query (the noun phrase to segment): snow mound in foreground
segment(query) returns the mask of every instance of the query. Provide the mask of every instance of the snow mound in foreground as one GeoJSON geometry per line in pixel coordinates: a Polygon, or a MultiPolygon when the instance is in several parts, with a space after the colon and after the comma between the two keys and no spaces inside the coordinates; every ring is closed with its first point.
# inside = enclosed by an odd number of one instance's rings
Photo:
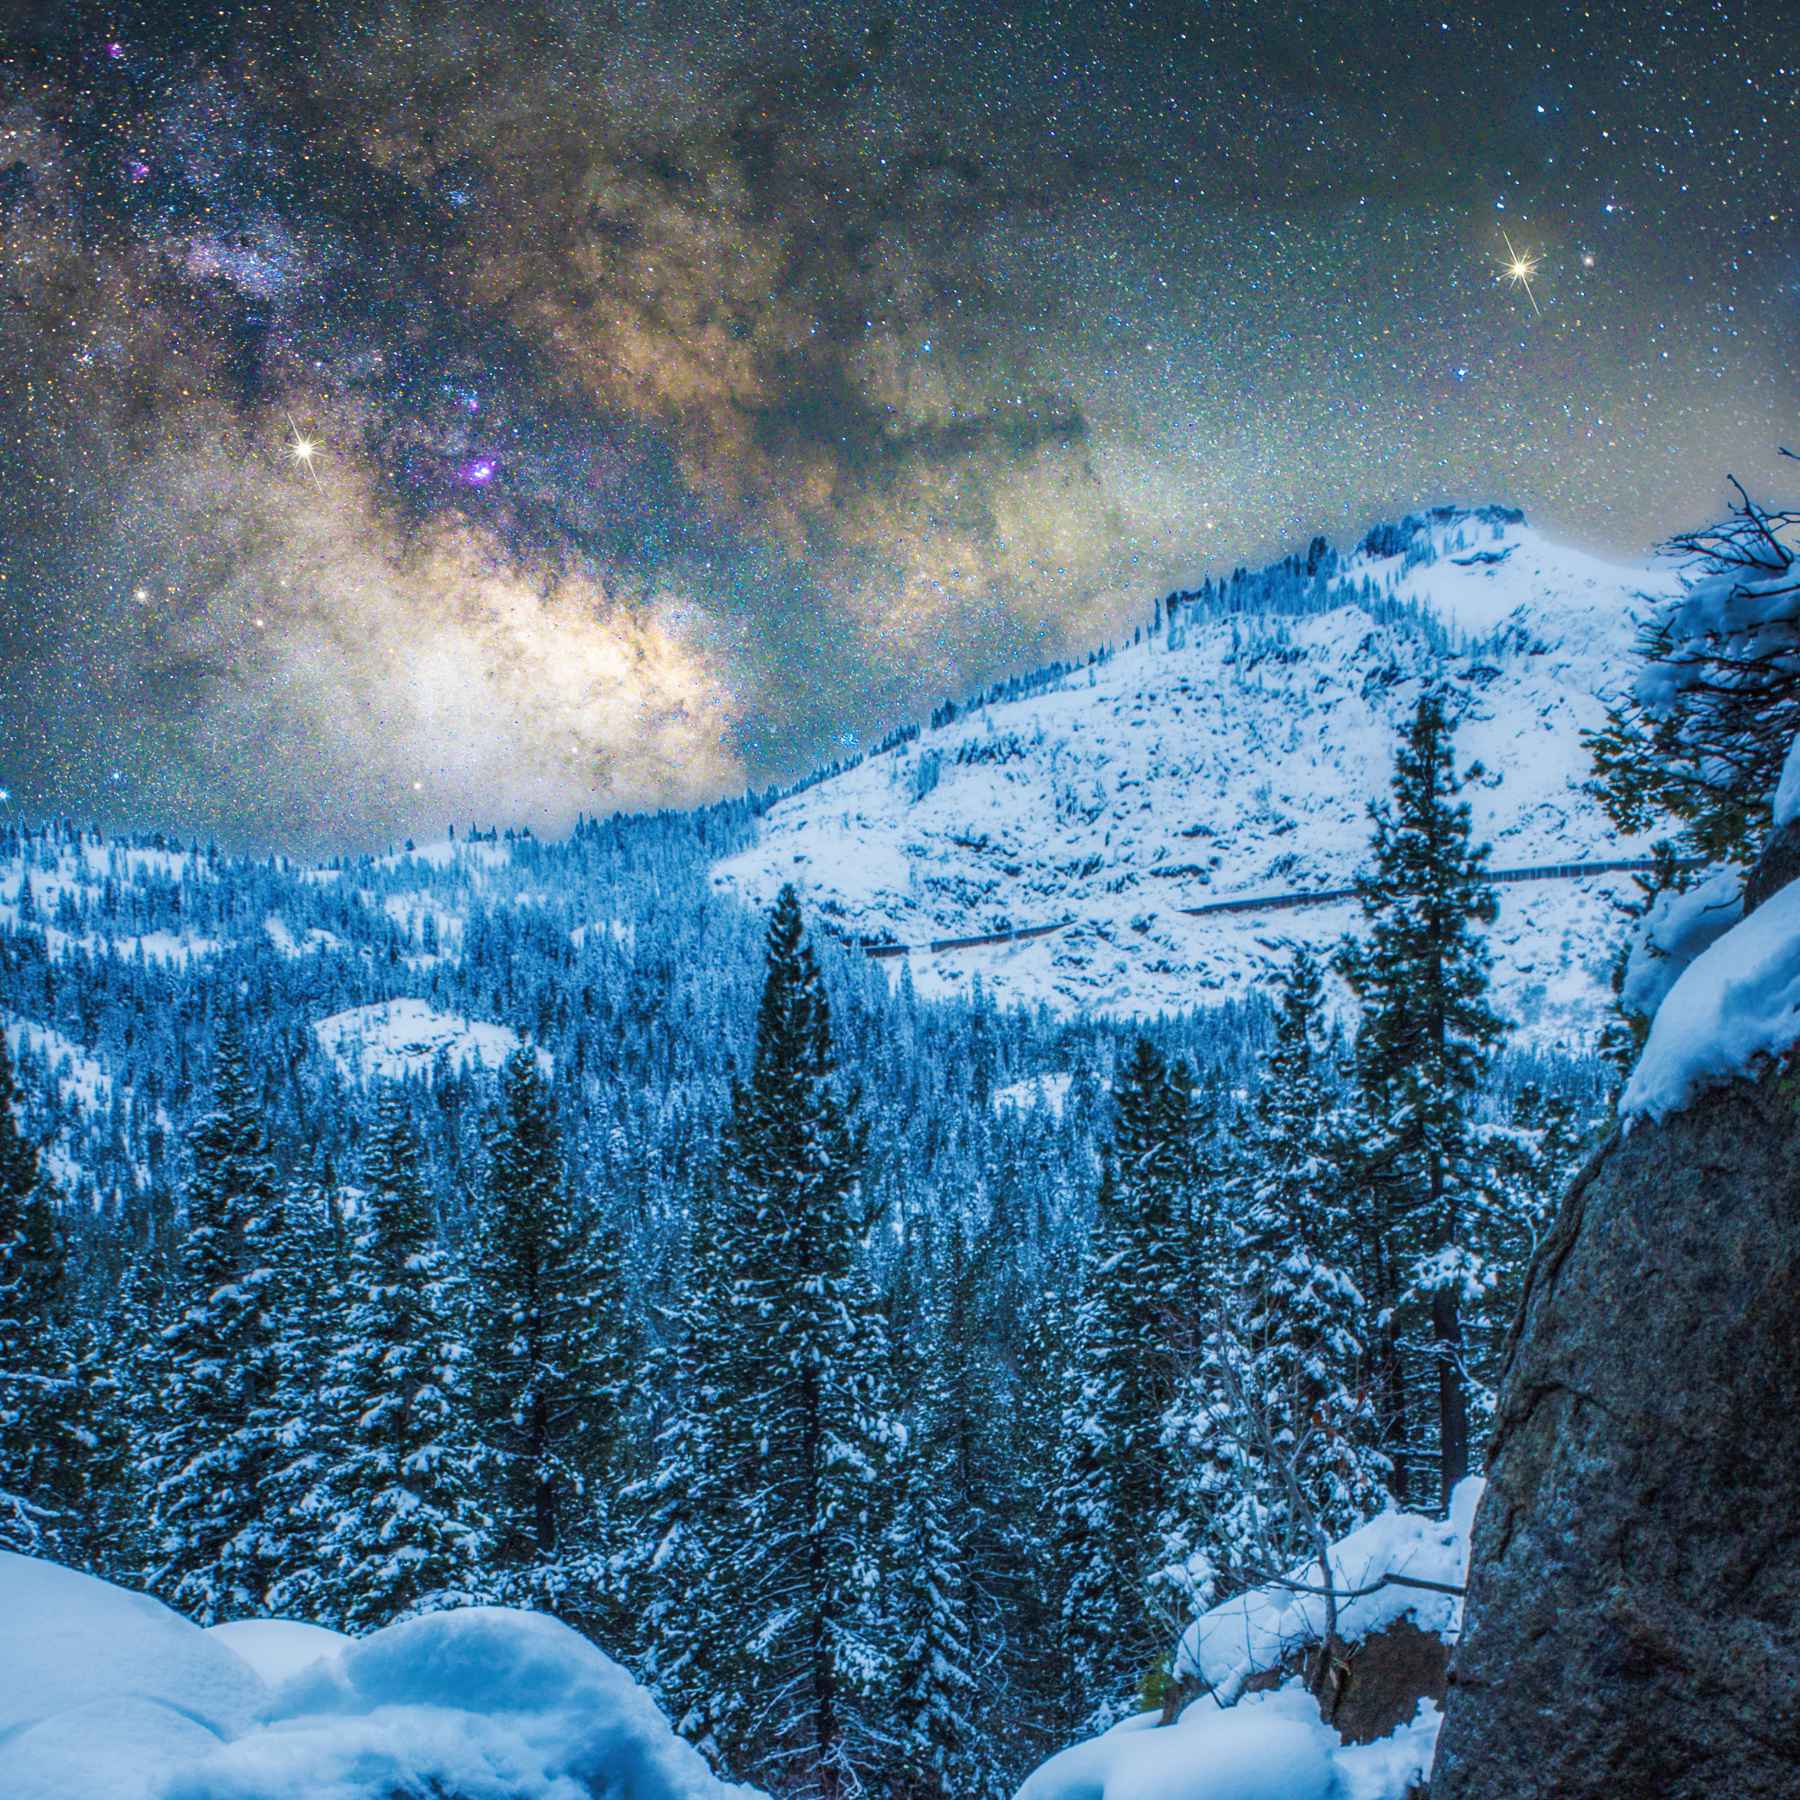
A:
{"type": "Polygon", "coordinates": [[[1315,1703],[1304,1691],[1251,1696],[1238,1706],[1221,1712],[1209,1699],[1190,1708],[1171,1726],[1135,1730],[1132,1722],[1064,1751],[1040,1767],[1020,1789],[1016,1800],[1345,1800],[1334,1758],[1340,1744],[1336,1733],[1322,1723],[1315,1703]]]}
{"type": "Polygon", "coordinates": [[[158,1602],[46,1562],[0,1551],[0,1792],[10,1800],[69,1800],[76,1795],[135,1800],[155,1794],[161,1777],[249,1729],[265,1696],[261,1681],[237,1655],[158,1602]]]}
{"type": "Polygon", "coordinates": [[[279,1621],[202,1631],[157,1603],[47,1563],[6,1555],[0,1571],[0,1792],[10,1800],[292,1800],[384,1800],[425,1794],[476,1800],[754,1800],[753,1791],[720,1783],[624,1670],[574,1631],[545,1615],[477,1607],[404,1622],[357,1641],[279,1621]],[[252,1666],[295,1671],[271,1689],[252,1666]]]}
{"type": "MultiPolygon", "coordinates": [[[[1177,1651],[1176,1670],[1208,1687],[1170,1726],[1158,1726],[1148,1714],[1064,1751],[1041,1766],[1020,1789],[1016,1800],[1401,1800],[1430,1769],[1442,1715],[1433,1700],[1422,1698],[1412,1719],[1375,1743],[1345,1745],[1297,1678],[1272,1692],[1244,1694],[1250,1676],[1281,1667],[1293,1651],[1319,1641],[1325,1623],[1323,1598],[1270,1585],[1235,1597],[1208,1611],[1187,1630],[1177,1651]]],[[[1350,1644],[1364,1641],[1403,1619],[1452,1640],[1461,1629],[1462,1601],[1457,1595],[1376,1583],[1390,1573],[1459,1587],[1465,1582],[1471,1526],[1484,1483],[1470,1478],[1456,1488],[1447,1521],[1399,1511],[1380,1514],[1332,1546],[1331,1562],[1339,1591],[1374,1588],[1339,1605],[1338,1630],[1350,1644]]],[[[1292,1571],[1295,1582],[1318,1584],[1317,1563],[1292,1571]]]]}
{"type": "Polygon", "coordinates": [[[259,1619],[230,1622],[205,1629],[207,1635],[241,1657],[266,1684],[277,1685],[354,1641],[344,1634],[321,1626],[290,1620],[259,1619]]]}
{"type": "Polygon", "coordinates": [[[1751,1074],[1761,1059],[1783,1055],[1800,1040],[1800,880],[1785,886],[1704,950],[1683,970],[1657,1011],[1646,1046],[1621,1098],[1620,1113],[1627,1126],[1641,1118],[1657,1120],[1684,1108],[1703,1088],[1751,1074]]]}

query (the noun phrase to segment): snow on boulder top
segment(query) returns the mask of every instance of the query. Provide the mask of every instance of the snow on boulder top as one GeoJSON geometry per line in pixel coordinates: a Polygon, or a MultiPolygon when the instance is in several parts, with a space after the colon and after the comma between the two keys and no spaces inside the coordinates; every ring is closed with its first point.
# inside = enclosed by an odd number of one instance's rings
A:
{"type": "MultiPolygon", "coordinates": [[[[345,1076],[353,1081],[428,1076],[442,1056],[453,1067],[496,1068],[521,1047],[521,1037],[507,1026],[439,1012],[419,998],[398,998],[337,1013],[314,1023],[314,1034],[345,1076]]],[[[548,1052],[537,1052],[547,1073],[552,1065],[548,1052]]]]}
{"type": "Polygon", "coordinates": [[[1782,1056],[1800,1041],[1800,880],[1789,883],[1697,955],[1679,976],[1657,1010],[1647,1042],[1621,1098],[1620,1113],[1627,1127],[1640,1118],[1658,1120],[1688,1105],[1703,1089],[1753,1074],[1764,1059],[1782,1056]]]}
{"type": "MultiPolygon", "coordinates": [[[[779,797],[758,820],[756,842],[714,865],[713,882],[762,908],[791,880],[828,929],[848,939],[915,948],[906,961],[919,992],[934,997],[983,988],[1001,1002],[1139,1015],[1229,1001],[1268,980],[1299,942],[1323,949],[1357,921],[1353,902],[1197,914],[1190,909],[1344,890],[1368,857],[1368,803],[1387,791],[1395,742],[1428,682],[1445,685],[1458,720],[1457,761],[1486,771],[1464,790],[1498,871],[1647,857],[1647,838],[1622,842],[1594,796],[1583,732],[1603,725],[1606,701],[1633,673],[1639,596],[1675,590],[1676,573],[1612,564],[1547,541],[1505,508],[1439,511],[1373,532],[1346,557],[1324,550],[1170,599],[1161,626],[1111,652],[1016,679],[972,705],[940,708],[926,729],[898,734],[859,763],[779,797]]],[[[1493,945],[1496,1002],[1528,1042],[1564,1044],[1597,1034],[1611,999],[1605,948],[1636,888],[1628,871],[1502,884],[1493,945]]]]}
{"type": "MultiPolygon", "coordinates": [[[[1470,1477],[1457,1485],[1447,1521],[1403,1511],[1383,1512],[1330,1547],[1334,1583],[1340,1591],[1374,1589],[1338,1603],[1338,1633],[1346,1642],[1357,1644],[1405,1618],[1421,1630],[1452,1639],[1461,1629],[1462,1601],[1457,1596],[1414,1587],[1378,1584],[1390,1574],[1457,1587],[1465,1582],[1473,1517],[1484,1483],[1470,1477]]],[[[1176,1652],[1176,1672],[1223,1696],[1237,1695],[1251,1676],[1278,1667],[1292,1651],[1323,1640],[1325,1597],[1271,1585],[1245,1592],[1213,1608],[1188,1627],[1176,1652]]],[[[1318,1586],[1321,1573],[1315,1560],[1291,1570],[1288,1579],[1305,1587],[1318,1586]]]]}

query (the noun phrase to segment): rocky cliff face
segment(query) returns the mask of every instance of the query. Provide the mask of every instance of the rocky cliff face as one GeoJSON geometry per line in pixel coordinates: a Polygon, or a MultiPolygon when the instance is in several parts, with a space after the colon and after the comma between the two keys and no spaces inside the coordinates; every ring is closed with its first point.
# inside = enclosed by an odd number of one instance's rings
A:
{"type": "MultiPolygon", "coordinates": [[[[1431,1786],[1432,1800],[1609,1800],[1800,1795],[1800,1138],[1800,1075],[1786,1058],[1611,1139],[1575,1185],[1532,1276],[1504,1380],[1485,1498],[1475,1523],[1468,1612],[1431,1786]]],[[[1772,892],[1767,857],[1750,898],[1772,892]]]]}

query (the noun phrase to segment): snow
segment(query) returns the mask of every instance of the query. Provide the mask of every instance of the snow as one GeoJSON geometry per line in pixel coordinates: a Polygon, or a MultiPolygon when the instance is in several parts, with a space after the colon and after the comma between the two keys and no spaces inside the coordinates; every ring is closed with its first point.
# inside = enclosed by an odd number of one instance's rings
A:
{"type": "Polygon", "coordinates": [[[104,1795],[110,1800],[147,1800],[170,1770],[248,1729],[263,1696],[261,1681],[239,1657],[158,1602],[50,1563],[0,1551],[0,1793],[12,1800],[69,1800],[69,1796],[104,1795]]]}
{"type": "Polygon", "coordinates": [[[1116,1730],[1062,1752],[1035,1771],[1018,1792],[1017,1800],[1343,1800],[1335,1759],[1340,1747],[1337,1734],[1321,1722],[1315,1702],[1303,1690],[1252,1696],[1228,1711],[1210,1705],[1190,1707],[1174,1725],[1150,1730],[1116,1730]]]}
{"type": "MultiPolygon", "coordinates": [[[[1247,1591],[1208,1611],[1184,1633],[1176,1658],[1177,1673],[1194,1677],[1223,1698],[1234,1696],[1252,1674],[1278,1666],[1291,1651],[1323,1638],[1325,1597],[1268,1587],[1247,1591]]],[[[1343,1590],[1368,1588],[1390,1572],[1459,1587],[1465,1580],[1470,1526],[1483,1483],[1470,1477],[1456,1487],[1447,1521],[1399,1510],[1382,1513],[1330,1547],[1335,1586],[1343,1590]]],[[[1405,1617],[1421,1630],[1452,1638],[1461,1630],[1461,1599],[1416,1588],[1389,1586],[1339,1604],[1338,1632],[1347,1642],[1359,1642],[1405,1617]]],[[[1289,1580],[1318,1586],[1321,1574],[1315,1562],[1289,1571],[1289,1580]]]]}
{"type": "MultiPolygon", "coordinates": [[[[988,703],[774,804],[759,822],[757,842],[714,865],[713,883],[763,908],[792,879],[829,928],[851,938],[909,944],[1069,922],[1040,938],[905,958],[922,996],[968,993],[976,977],[998,1001],[1139,1016],[1236,998],[1275,975],[1298,942],[1322,951],[1358,919],[1354,903],[1195,917],[1178,910],[1217,901],[1346,887],[1368,853],[1367,803],[1386,790],[1395,738],[1429,679],[1444,679],[1467,716],[1458,733],[1459,758],[1487,769],[1466,791],[1496,869],[1648,855],[1648,840],[1621,841],[1594,796],[1582,732],[1603,724],[1606,701],[1635,668],[1634,601],[1676,578],[1553,545],[1510,516],[1461,514],[1425,520],[1409,555],[1350,557],[1315,612],[1197,617],[1016,699],[988,703]],[[1386,602],[1417,605],[1437,626],[1372,613],[1359,585],[1367,578],[1386,602]]],[[[1503,884],[1495,928],[1496,1001],[1527,1043],[1564,1046],[1597,1033],[1611,1002],[1605,947],[1636,889],[1628,872],[1576,880],[1503,884]]]]}
{"type": "Polygon", "coordinates": [[[1800,881],[1789,883],[1695,957],[1675,981],[1656,1014],[1647,1043],[1621,1099],[1620,1114],[1628,1126],[1640,1118],[1660,1119],[1686,1106],[1704,1088],[1751,1074],[1763,1059],[1782,1056],[1800,1040],[1800,881]]]}
{"type": "Polygon", "coordinates": [[[206,1634],[239,1656],[267,1683],[275,1686],[353,1641],[347,1635],[324,1627],[299,1621],[258,1619],[229,1622],[206,1628],[206,1634]]]}
{"type": "MultiPolygon", "coordinates": [[[[442,1055],[452,1067],[496,1068],[521,1047],[522,1038],[509,1027],[438,1011],[421,999],[405,997],[349,1009],[315,1022],[314,1034],[348,1080],[393,1079],[428,1076],[442,1055]]],[[[549,1053],[539,1050],[539,1060],[549,1072],[549,1053]]]]}
{"type": "Polygon", "coordinates": [[[991,1102],[997,1110],[1010,1108],[1025,1112],[1042,1109],[1055,1118],[1061,1118],[1073,1078],[1070,1072],[1052,1072],[1031,1077],[994,1089],[991,1102]]]}
{"type": "Polygon", "coordinates": [[[201,1630],[155,1602],[48,1563],[0,1554],[0,1792],[9,1800],[290,1800],[393,1800],[400,1795],[444,1794],[467,1800],[755,1800],[752,1790],[721,1784],[622,1668],[574,1631],[544,1615],[480,1607],[409,1621],[355,1640],[282,1621],[201,1630]],[[256,1671],[299,1662],[307,1662],[270,1687],[256,1671]]]}
{"type": "Polygon", "coordinates": [[[1629,1011],[1653,1019],[1664,998],[1690,963],[1743,917],[1743,880],[1735,869],[1717,870],[1690,888],[1665,892],[1654,900],[1632,950],[1621,990],[1621,1002],[1629,1011]]]}
{"type": "Polygon", "coordinates": [[[1786,756],[1773,804],[1773,824],[1777,830],[1800,817],[1800,737],[1797,737],[1786,756]]]}
{"type": "MultiPolygon", "coordinates": [[[[1295,1649],[1320,1641],[1324,1625],[1323,1598],[1270,1586],[1235,1597],[1206,1613],[1183,1636],[1174,1664],[1179,1675],[1200,1678],[1207,1689],[1169,1726],[1155,1727],[1145,1715],[1051,1757],[1021,1787],[1016,1800],[1401,1800],[1430,1767],[1441,1717],[1436,1704],[1422,1699],[1413,1718],[1385,1738],[1363,1745],[1346,1745],[1320,1717],[1316,1702],[1296,1677],[1271,1692],[1245,1694],[1248,1677],[1281,1666],[1295,1649]]],[[[1389,1572],[1459,1587],[1465,1582],[1472,1520],[1484,1483],[1472,1477],[1457,1485],[1446,1521],[1398,1511],[1379,1515],[1330,1547],[1335,1580],[1342,1589],[1367,1587],[1389,1572]]],[[[1461,1598],[1415,1588],[1387,1587],[1339,1605],[1338,1631],[1353,1645],[1403,1619],[1452,1641],[1461,1630],[1461,1598]]],[[[1293,1570],[1291,1580],[1317,1585],[1317,1562],[1293,1570]]]]}

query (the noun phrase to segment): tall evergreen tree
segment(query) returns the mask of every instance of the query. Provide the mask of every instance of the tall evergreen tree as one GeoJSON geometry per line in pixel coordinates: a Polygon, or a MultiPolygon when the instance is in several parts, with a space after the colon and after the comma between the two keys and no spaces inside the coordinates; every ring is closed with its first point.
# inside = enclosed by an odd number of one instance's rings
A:
{"type": "Polygon", "coordinates": [[[205,1625],[265,1611],[269,1588],[282,1572],[270,1533],[264,1484],[280,1459],[274,1408],[279,1377],[280,1267],[286,1219],[240,1025],[229,1019],[220,1031],[212,1060],[213,1108],[193,1133],[177,1272],[179,1303],[152,1356],[159,1423],[151,1450],[153,1583],[178,1608],[205,1625]]]}
{"type": "Polygon", "coordinates": [[[895,1617],[895,1666],[886,1688],[893,1698],[892,1738],[882,1787],[900,1800],[975,1800],[997,1793],[998,1779],[991,1742],[979,1719],[980,1696],[977,1678],[967,1511],[958,1516],[960,1418],[947,1360],[958,1349],[942,1270],[927,1268],[932,1290],[914,1317],[899,1363],[901,1389],[909,1396],[887,1552],[888,1592],[895,1617]]]}
{"type": "Polygon", "coordinates": [[[1347,1122],[1326,1062],[1320,967],[1303,949],[1290,964],[1281,989],[1273,1038],[1251,1113],[1236,1208],[1233,1272],[1209,1312],[1207,1337],[1184,1393],[1168,1418],[1183,1478],[1167,1531],[1169,1581],[1192,1612],[1216,1597],[1219,1586],[1241,1589],[1313,1552],[1321,1534],[1334,1539],[1377,1508],[1388,1463],[1379,1448],[1380,1422],[1369,1385],[1368,1310],[1348,1266],[1356,1248],[1344,1162],[1347,1122]]]}
{"type": "Polygon", "coordinates": [[[714,1722],[720,1749],[733,1771],[787,1794],[841,1795],[853,1787],[857,1764],[874,1757],[876,1694],[889,1667],[880,1579],[886,1467],[893,1433],[884,1381],[887,1358],[881,1319],[860,1244],[859,1189],[860,1138],[837,1086],[824,988],[792,887],[783,889],[772,915],[751,1076],[734,1090],[711,1218],[735,1256],[718,1295],[718,1314],[703,1323],[708,1346],[701,1388],[718,1412],[709,1444],[736,1504],[712,1515],[700,1606],[735,1635],[725,1683],[743,1694],[743,1708],[714,1722]]]}
{"type": "Polygon", "coordinates": [[[391,1087],[379,1100],[363,1169],[364,1185],[349,1259],[343,1338],[330,1363],[325,1396],[335,1438],[326,1475],[312,1504],[320,1522],[323,1580],[318,1616],[354,1631],[481,1599],[480,1560],[484,1521],[476,1502],[464,1397],[465,1353],[458,1339],[452,1275],[421,1172],[419,1140],[403,1094],[391,1087]]]}
{"type": "Polygon", "coordinates": [[[80,1463],[77,1380],[60,1312],[64,1286],[65,1244],[55,1199],[40,1170],[37,1152],[21,1131],[16,1111],[18,1096],[4,1034],[0,1032],[0,1548],[69,1560],[74,1546],[80,1463]]]}
{"type": "Polygon", "coordinates": [[[1148,1584],[1162,1560],[1160,1535],[1171,1492],[1171,1454],[1165,1439],[1165,1415],[1174,1397],[1182,1346],[1191,1330],[1193,1224],[1182,1213],[1195,1205],[1192,1080],[1185,1072],[1172,1083],[1162,1055],[1142,1038],[1114,1091],[1112,1136],[1097,1203],[1093,1246],[1077,1332],[1082,1376],[1069,1405],[1061,1557],[1066,1574],[1062,1615],[1074,1681],[1093,1722],[1103,1722],[1125,1711],[1139,1682],[1167,1647],[1148,1584]]]}
{"type": "MultiPolygon", "coordinates": [[[[1435,1371],[1439,1484],[1443,1501],[1470,1466],[1469,1412],[1460,1318],[1466,1275],[1464,1232],[1480,1181],[1470,1106],[1503,1025],[1487,1004],[1491,957],[1478,927],[1493,923],[1498,905],[1485,871],[1488,848],[1471,842],[1471,814],[1454,767],[1454,737],[1441,690],[1428,689],[1397,752],[1390,799],[1372,804],[1371,864],[1356,881],[1366,935],[1343,943],[1336,962],[1362,1006],[1355,1058],[1368,1118],[1381,1126],[1370,1193],[1381,1205],[1373,1230],[1401,1246],[1407,1259],[1401,1290],[1371,1296],[1383,1308],[1420,1303],[1428,1310],[1427,1349],[1435,1371]]],[[[1404,1444],[1393,1445],[1404,1499],[1404,1444]]]]}
{"type": "Polygon", "coordinates": [[[504,1066],[471,1256],[471,1398],[473,1426],[485,1460],[493,1525],[488,1566],[514,1601],[555,1612],[617,1644],[615,1559],[622,1550],[619,1494],[627,1483],[624,1416],[631,1388],[633,1343],[627,1323],[619,1238],[570,1196],[553,1102],[535,1052],[521,1049],[504,1066]]]}

